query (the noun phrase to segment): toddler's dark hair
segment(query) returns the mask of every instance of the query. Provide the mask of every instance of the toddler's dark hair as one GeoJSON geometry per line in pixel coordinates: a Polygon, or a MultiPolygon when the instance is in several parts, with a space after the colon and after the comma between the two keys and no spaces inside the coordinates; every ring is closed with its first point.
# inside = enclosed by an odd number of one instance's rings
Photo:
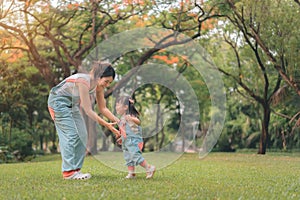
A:
{"type": "Polygon", "coordinates": [[[121,105],[126,105],[128,106],[128,110],[127,110],[126,114],[129,114],[136,117],[139,117],[140,113],[137,110],[134,105],[133,99],[129,96],[120,96],[117,100],[116,102],[119,103],[123,104],[121,105]]]}

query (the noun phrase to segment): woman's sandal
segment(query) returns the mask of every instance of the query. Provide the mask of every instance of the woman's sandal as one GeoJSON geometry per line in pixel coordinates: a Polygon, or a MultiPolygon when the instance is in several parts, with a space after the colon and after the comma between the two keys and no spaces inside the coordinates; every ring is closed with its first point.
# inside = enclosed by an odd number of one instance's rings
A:
{"type": "Polygon", "coordinates": [[[63,178],[66,180],[86,180],[91,178],[91,175],[88,173],[86,173],[84,174],[79,171],[77,172],[76,172],[70,176],[66,177],[63,178]]]}

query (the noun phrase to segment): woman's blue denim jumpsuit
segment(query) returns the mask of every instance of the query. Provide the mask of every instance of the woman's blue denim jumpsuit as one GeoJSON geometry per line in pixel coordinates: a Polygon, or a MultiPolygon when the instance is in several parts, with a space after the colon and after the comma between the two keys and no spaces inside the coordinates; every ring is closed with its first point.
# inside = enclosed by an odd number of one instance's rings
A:
{"type": "MultiPolygon", "coordinates": [[[[81,73],[70,76],[61,82],[61,83],[51,89],[48,100],[48,106],[51,116],[54,121],[57,133],[58,132],[60,149],[62,157],[62,171],[66,171],[75,170],[81,169],[83,164],[85,155],[87,138],[87,131],[86,127],[85,122],[81,114],[80,107],[80,100],[78,88],[75,83],[81,82],[85,84],[90,88],[90,76],[87,74],[79,74],[81,73]]],[[[95,90],[89,91],[94,92],[95,90]]]]}

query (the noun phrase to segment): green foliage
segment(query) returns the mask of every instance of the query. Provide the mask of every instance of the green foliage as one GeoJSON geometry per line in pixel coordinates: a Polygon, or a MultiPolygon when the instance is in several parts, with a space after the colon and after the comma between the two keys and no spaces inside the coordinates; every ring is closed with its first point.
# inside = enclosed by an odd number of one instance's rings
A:
{"type": "Polygon", "coordinates": [[[233,93],[230,93],[230,97],[227,102],[226,122],[225,122],[223,131],[217,144],[215,149],[222,151],[235,151],[239,149],[250,148],[256,148],[259,140],[260,132],[260,125],[259,120],[257,116],[258,114],[254,111],[257,109],[255,105],[248,102],[244,102],[238,98],[240,97],[233,93]]]}
{"type": "Polygon", "coordinates": [[[41,162],[35,162],[19,164],[0,165],[2,183],[0,193],[0,199],[112,199],[222,199],[226,200],[237,199],[300,199],[299,182],[300,175],[299,164],[299,154],[285,154],[279,153],[262,156],[250,153],[212,153],[200,161],[196,154],[186,154],[171,165],[163,169],[159,169],[151,180],[145,180],[145,173],[138,173],[136,180],[126,180],[124,177],[128,174],[125,172],[120,172],[110,168],[102,164],[97,160],[91,157],[86,158],[82,172],[91,172],[92,178],[86,181],[67,181],[62,179],[60,169],[61,161],[58,155],[47,157],[38,157],[36,160],[41,162]]]}
{"type": "Polygon", "coordinates": [[[272,115],[270,124],[270,132],[272,133],[271,138],[270,144],[271,148],[279,148],[285,150],[296,149],[300,148],[300,139],[299,141],[300,131],[299,126],[296,124],[297,117],[295,118],[296,120],[292,120],[292,117],[299,111],[300,103],[300,97],[295,94],[289,88],[285,93],[282,98],[279,102],[274,102],[274,115],[272,115]]]}
{"type": "Polygon", "coordinates": [[[5,163],[13,162],[15,160],[15,156],[12,153],[7,146],[0,146],[0,164],[5,163]]]}
{"type": "MultiPolygon", "coordinates": [[[[4,23],[10,24],[15,21],[15,27],[20,29],[31,43],[35,44],[36,48],[26,47],[33,52],[38,51],[37,60],[30,55],[8,63],[1,60],[0,71],[0,139],[1,145],[17,147],[19,144],[26,153],[26,145],[32,143],[35,149],[43,152],[43,141],[51,141],[55,151],[57,141],[53,125],[48,113],[46,105],[49,88],[42,77],[45,69],[40,67],[39,71],[32,65],[38,63],[43,59],[47,61],[49,69],[55,73],[55,79],[50,85],[73,72],[77,66],[73,63],[83,59],[100,42],[117,33],[139,27],[164,27],[182,32],[190,37],[198,33],[198,18],[201,13],[190,0],[180,8],[180,2],[156,0],[133,1],[134,3],[123,4],[124,0],[110,1],[98,1],[97,5],[85,0],[76,2],[64,1],[58,1],[56,7],[49,6],[48,1],[30,1],[28,5],[24,2],[17,2],[10,13],[16,13],[2,19],[4,23]],[[29,5],[27,16],[30,20],[27,25],[17,18],[26,16],[20,8],[29,5]],[[97,14],[93,20],[91,12],[97,6],[97,14]],[[24,141],[15,136],[20,133],[24,137],[24,141]],[[87,47],[84,54],[78,55],[77,53],[87,47]],[[90,38],[95,38],[90,47],[90,38]],[[127,15],[135,13],[131,18],[127,15]],[[124,15],[122,20],[117,18],[124,15]],[[93,27],[92,20],[96,22],[93,27]],[[98,32],[93,36],[93,31],[98,32]]],[[[274,113],[280,113],[290,117],[298,112],[299,104],[299,97],[289,91],[286,99],[274,106],[271,100],[278,78],[278,74],[269,58],[260,47],[257,52],[266,68],[264,72],[260,69],[254,53],[236,25],[229,22],[226,18],[218,17],[218,20],[209,20],[206,24],[202,24],[201,36],[197,41],[209,52],[217,66],[231,74],[230,78],[224,77],[225,84],[228,96],[227,116],[223,132],[217,146],[219,150],[235,150],[241,148],[256,148],[261,128],[262,109],[236,81],[241,80],[255,94],[264,98],[272,107],[274,113]],[[241,66],[237,65],[236,56],[228,44],[224,42],[223,35],[235,42],[237,52],[240,57],[241,66]],[[264,74],[268,77],[268,89],[264,91],[264,74]],[[211,30],[207,25],[212,25],[211,30]],[[243,96],[237,96],[237,92],[243,96]]],[[[277,61],[284,66],[283,70],[294,80],[299,80],[299,25],[298,8],[293,1],[283,0],[250,1],[240,0],[234,2],[237,12],[243,15],[247,30],[251,32],[249,26],[259,31],[259,35],[277,61]]],[[[163,86],[155,84],[138,87],[134,94],[137,101],[137,108],[150,119],[144,116],[143,123],[148,124],[156,122],[157,107],[150,107],[160,101],[162,116],[168,122],[164,127],[165,140],[160,132],[159,138],[164,144],[173,139],[175,133],[180,123],[180,107],[174,94],[163,86]]],[[[205,133],[209,125],[212,114],[217,117],[220,108],[212,108],[210,94],[200,74],[192,66],[188,66],[182,74],[192,87],[197,96],[200,110],[199,128],[205,133]]],[[[296,123],[272,114],[270,124],[270,136],[269,147],[283,149],[300,148],[299,127],[294,129],[296,123]]],[[[144,55],[148,49],[138,49],[137,51],[129,52],[115,60],[113,64],[117,73],[116,81],[120,81],[144,55]]],[[[221,0],[210,0],[203,3],[202,8],[206,11],[202,18],[207,16],[210,9],[214,8],[213,12],[233,17],[233,13],[227,1],[221,0]]],[[[149,58],[145,58],[144,63],[166,64],[166,62],[155,60],[154,56],[166,56],[169,60],[176,55],[161,51],[149,58]]],[[[14,34],[21,40],[19,34],[1,29],[4,50],[9,47],[8,38],[14,34]]],[[[182,70],[185,60],[179,57],[179,61],[168,65],[171,69],[182,70]]],[[[154,68],[150,75],[164,80],[165,74],[157,74],[154,68]]],[[[148,141],[149,146],[157,146],[154,138],[148,141]]],[[[139,79],[131,80],[130,85],[138,85],[139,79]]],[[[114,53],[116,46],[104,47],[114,53]]],[[[18,41],[17,48],[26,46],[22,41],[18,41]]],[[[124,40],[122,44],[130,46],[131,40],[124,40]]],[[[130,92],[130,88],[123,88],[120,93],[130,92]]],[[[185,112],[193,112],[192,108],[186,108],[185,112]]],[[[250,43],[255,44],[255,40],[251,39],[250,43]]],[[[151,132],[152,127],[145,130],[151,132]]],[[[280,86],[284,86],[282,81],[280,86]]]]}
{"type": "Polygon", "coordinates": [[[30,65],[24,68],[24,65],[28,65],[27,61],[22,59],[20,61],[6,66],[1,66],[0,69],[3,73],[1,74],[2,80],[0,84],[2,98],[0,98],[0,105],[2,105],[0,111],[0,139],[1,145],[8,146],[10,152],[18,151],[18,159],[23,160],[27,157],[33,154],[33,146],[34,138],[39,134],[45,134],[53,132],[53,124],[46,126],[42,124],[49,123],[50,118],[45,103],[47,100],[48,90],[48,86],[46,85],[36,69],[30,65]],[[43,130],[39,132],[35,131],[40,127],[43,127],[43,130]]]}
{"type": "Polygon", "coordinates": [[[17,157],[18,160],[25,160],[26,157],[31,156],[34,154],[33,147],[32,149],[33,140],[30,134],[26,133],[27,132],[20,130],[16,129],[12,131],[14,133],[11,139],[10,148],[11,151],[14,152],[17,157]]]}
{"type": "Polygon", "coordinates": [[[32,146],[33,140],[30,134],[26,133],[26,132],[16,128],[13,128],[12,132],[13,132],[12,136],[8,139],[9,138],[5,138],[0,135],[0,144],[6,145],[10,145],[8,146],[0,146],[0,163],[8,163],[27,160],[30,160],[34,154],[34,152],[32,146]]]}
{"type": "MultiPolygon", "coordinates": [[[[238,100],[243,100],[240,111],[249,117],[248,121],[260,124],[268,121],[268,117],[262,113],[268,113],[269,107],[274,108],[271,99],[278,94],[280,87],[284,87],[283,83],[284,77],[278,73],[278,67],[292,80],[296,80],[298,71],[294,69],[299,63],[299,45],[299,30],[296,26],[291,24],[299,24],[299,19],[294,15],[300,11],[293,1],[270,0],[264,1],[210,1],[212,3],[218,2],[219,13],[228,17],[221,20],[217,28],[218,32],[207,40],[214,44],[211,45],[203,41],[207,46],[212,54],[217,65],[229,79],[225,79],[225,83],[230,90],[238,92],[241,96],[238,100]],[[279,66],[274,69],[274,65],[279,66]],[[251,100],[251,104],[246,103],[251,100]],[[293,44],[289,43],[293,40],[293,44]]],[[[266,139],[269,148],[288,148],[284,138],[289,135],[291,130],[287,124],[287,120],[284,124],[280,123],[280,127],[284,127],[284,136],[276,130],[270,128],[268,124],[254,129],[250,127],[246,130],[241,128],[243,125],[242,118],[234,119],[238,127],[237,137],[245,142],[238,142],[243,146],[247,145],[256,146],[252,143],[258,141],[258,131],[261,130],[263,134],[269,132],[271,137],[266,139]]],[[[225,133],[223,141],[231,141],[234,145],[230,130],[236,126],[230,127],[233,123],[228,119],[229,126],[225,125],[224,131],[225,133]]],[[[292,109],[284,114],[290,118],[297,112],[292,109]]],[[[278,107],[273,110],[275,114],[277,109],[282,110],[278,107]]],[[[238,112],[236,116],[242,116],[238,112]]]]}

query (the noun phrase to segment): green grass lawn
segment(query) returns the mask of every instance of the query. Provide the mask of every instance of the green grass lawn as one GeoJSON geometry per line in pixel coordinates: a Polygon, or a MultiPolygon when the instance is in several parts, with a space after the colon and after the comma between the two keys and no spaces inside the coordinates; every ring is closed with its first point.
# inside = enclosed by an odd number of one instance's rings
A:
{"type": "Polygon", "coordinates": [[[300,154],[281,154],[269,153],[265,156],[248,153],[211,153],[203,159],[198,159],[198,154],[186,154],[170,165],[157,171],[153,179],[149,180],[145,180],[145,173],[138,174],[136,179],[132,180],[125,180],[126,172],[113,169],[103,164],[93,157],[86,158],[82,171],[91,173],[93,177],[89,180],[83,181],[63,180],[60,171],[61,160],[59,155],[55,155],[40,157],[33,162],[14,164],[4,164],[0,165],[0,199],[72,199],[191,199],[277,199],[300,199],[300,154]]]}

